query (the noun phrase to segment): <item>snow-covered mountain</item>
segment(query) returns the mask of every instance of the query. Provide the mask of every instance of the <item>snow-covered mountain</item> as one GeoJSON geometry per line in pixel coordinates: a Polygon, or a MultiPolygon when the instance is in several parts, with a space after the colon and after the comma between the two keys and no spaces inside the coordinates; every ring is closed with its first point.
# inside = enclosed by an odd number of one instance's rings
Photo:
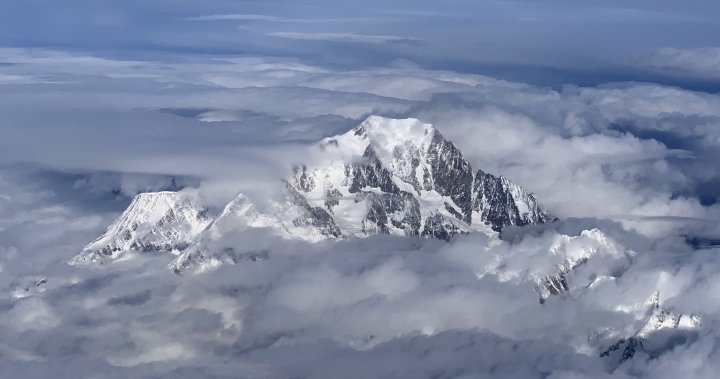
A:
{"type": "MultiPolygon", "coordinates": [[[[555,219],[540,207],[534,196],[508,180],[473,168],[454,144],[443,137],[433,126],[414,119],[397,120],[373,116],[346,133],[323,139],[316,144],[308,162],[295,166],[283,181],[285,196],[260,209],[247,195],[239,194],[214,217],[201,203],[195,191],[144,193],[136,196],[125,212],[96,240],[89,244],[70,262],[76,265],[113,260],[132,252],[171,252],[175,257],[168,267],[176,273],[205,271],[223,264],[249,263],[271,259],[271,251],[252,240],[265,241],[257,235],[263,233],[281,238],[314,242],[331,239],[354,238],[382,234],[450,240],[455,235],[476,231],[492,236],[483,260],[490,263],[476,271],[478,278],[491,274],[502,282],[509,281],[536,291],[542,306],[553,306],[548,303],[587,296],[612,289],[629,269],[635,253],[621,245],[598,229],[586,230],[575,236],[557,235],[543,247],[534,246],[529,250],[515,249],[515,257],[502,250],[493,257],[492,247],[499,244],[498,233],[503,227],[545,223],[555,219]]],[[[648,292],[639,297],[596,304],[601,312],[616,313],[627,320],[610,329],[600,325],[587,336],[586,347],[615,362],[626,360],[641,350],[647,353],[668,347],[674,340],[699,329],[700,318],[665,307],[661,302],[659,292],[648,292]]],[[[44,290],[44,281],[39,284],[18,286],[17,297],[44,290]]]]}
{"type": "Polygon", "coordinates": [[[71,264],[81,264],[93,262],[101,262],[108,259],[116,259],[128,252],[137,251],[141,252],[182,250],[195,241],[198,235],[210,225],[213,219],[208,213],[206,209],[199,205],[195,193],[183,191],[179,192],[164,191],[138,194],[121,216],[111,224],[103,235],[86,246],[80,254],[71,260],[71,264]]]}
{"type": "Polygon", "coordinates": [[[512,282],[534,288],[542,305],[548,307],[561,306],[561,302],[576,301],[585,301],[586,306],[591,303],[597,312],[606,312],[623,321],[609,328],[601,322],[579,345],[587,344],[587,353],[594,353],[613,362],[621,362],[630,358],[640,351],[651,354],[655,351],[665,351],[679,340],[698,332],[702,319],[696,315],[684,313],[663,303],[660,290],[649,283],[635,288],[636,293],[617,296],[616,290],[622,281],[634,281],[626,276],[632,268],[633,260],[637,253],[623,246],[598,229],[591,229],[574,236],[557,234],[548,246],[535,246],[526,252],[523,248],[514,249],[514,254],[507,254],[507,250],[500,250],[495,256],[485,257],[486,266],[478,268],[476,275],[480,277],[491,275],[504,282],[512,282]],[[605,294],[607,300],[597,300],[604,297],[598,294],[605,294]]]}
{"type": "Polygon", "coordinates": [[[478,230],[491,233],[509,225],[524,225],[548,222],[552,218],[539,207],[535,197],[506,179],[473,169],[456,146],[445,138],[433,126],[414,119],[398,120],[372,116],[348,133],[322,140],[319,146],[327,157],[318,166],[296,166],[292,177],[286,182],[292,203],[297,206],[299,219],[291,220],[295,226],[307,226],[325,236],[360,236],[383,233],[413,236],[418,235],[449,240],[455,234],[478,230]]]}
{"type": "Polygon", "coordinates": [[[544,223],[553,219],[539,207],[534,196],[506,179],[473,169],[455,145],[446,139],[431,125],[415,119],[394,119],[372,116],[345,134],[323,139],[316,147],[321,157],[320,163],[298,165],[284,182],[287,192],[286,200],[274,203],[265,213],[260,212],[248,198],[240,194],[216,217],[211,217],[191,192],[161,192],[140,194],[100,238],[86,246],[81,254],[72,260],[73,264],[116,258],[129,251],[176,251],[180,254],[171,267],[179,271],[194,266],[203,267],[237,259],[239,252],[232,246],[223,244],[223,236],[249,228],[267,228],[283,238],[295,238],[312,241],[334,238],[362,237],[378,233],[436,238],[447,240],[458,234],[476,230],[494,235],[505,226],[544,223]]]}
{"type": "Polygon", "coordinates": [[[224,263],[236,263],[241,260],[259,260],[267,257],[267,251],[252,252],[238,252],[237,247],[243,245],[242,241],[238,241],[233,238],[236,233],[253,228],[263,228],[284,238],[293,238],[277,217],[260,213],[252,202],[245,195],[240,194],[227,205],[213,223],[186,249],[170,264],[170,268],[177,273],[193,268],[202,270],[212,268],[224,263]]]}
{"type": "Polygon", "coordinates": [[[575,286],[590,286],[609,277],[605,276],[596,277],[596,272],[591,273],[593,277],[578,277],[577,268],[585,264],[593,257],[602,257],[615,270],[610,270],[618,272],[628,265],[632,252],[619,244],[597,229],[584,230],[577,236],[560,235],[548,252],[556,259],[560,261],[550,272],[536,276],[536,288],[540,296],[540,301],[543,302],[552,295],[557,295],[571,290],[573,286],[568,280],[568,276],[572,276],[575,286]]]}
{"type": "MultiPolygon", "coordinates": [[[[624,247],[598,229],[584,230],[577,236],[560,235],[549,250],[549,254],[562,262],[554,268],[555,272],[536,278],[536,287],[542,304],[552,296],[566,294],[577,297],[586,296],[595,291],[603,291],[603,286],[614,286],[616,281],[621,279],[630,266],[635,252],[624,247]],[[582,269],[589,266],[586,271],[582,269]]],[[[680,313],[667,308],[662,304],[660,291],[656,291],[643,302],[612,304],[615,308],[610,310],[631,315],[634,322],[628,324],[624,330],[610,330],[598,331],[590,341],[598,344],[599,356],[621,362],[633,357],[639,351],[650,353],[667,349],[673,342],[687,334],[696,333],[701,323],[700,316],[680,313]]]]}
{"type": "Polygon", "coordinates": [[[672,348],[673,344],[683,340],[689,336],[697,333],[702,321],[699,316],[674,312],[663,307],[660,301],[660,292],[658,291],[649,299],[640,306],[637,313],[643,314],[644,317],[639,317],[640,321],[644,323],[638,331],[630,336],[621,338],[616,342],[607,347],[601,346],[600,357],[606,357],[614,361],[622,362],[631,358],[640,351],[652,354],[656,351],[664,351],[672,348]]]}

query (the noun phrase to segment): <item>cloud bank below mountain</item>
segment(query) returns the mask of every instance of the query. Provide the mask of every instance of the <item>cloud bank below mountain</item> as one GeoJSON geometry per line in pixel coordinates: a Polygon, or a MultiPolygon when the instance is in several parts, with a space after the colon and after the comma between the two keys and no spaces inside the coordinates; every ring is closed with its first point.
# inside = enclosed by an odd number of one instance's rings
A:
{"type": "Polygon", "coordinates": [[[0,359],[9,377],[33,377],[52,371],[69,378],[99,375],[106,377],[439,377],[713,377],[717,371],[718,271],[717,248],[696,249],[685,242],[718,239],[717,171],[720,107],[718,95],[650,84],[628,84],[552,89],[480,76],[422,69],[402,61],[384,68],[349,70],[327,68],[296,60],[261,57],[189,57],[171,62],[101,58],[75,53],[30,49],[3,49],[0,86],[0,160],[0,341],[0,359]],[[482,233],[459,237],[451,242],[379,236],[366,239],[314,244],[281,240],[261,231],[237,233],[238,245],[270,251],[267,260],[222,267],[206,275],[176,276],[165,268],[173,257],[145,255],[90,269],[64,264],[116,217],[134,193],[195,186],[209,207],[220,207],[241,190],[257,200],[281,195],[270,191],[294,164],[316,157],[306,153],[320,138],[349,130],[370,114],[418,118],[432,123],[460,148],[474,167],[507,177],[531,191],[550,212],[566,220],[554,225],[506,231],[509,242],[493,245],[482,233]],[[566,235],[574,237],[597,227],[621,247],[618,254],[596,255],[568,279],[575,290],[540,303],[533,279],[562,262],[550,252],[566,235]],[[629,360],[600,358],[600,347],[639,332],[650,316],[644,312],[657,292],[663,310],[703,320],[696,329],[666,329],[629,360]]]}

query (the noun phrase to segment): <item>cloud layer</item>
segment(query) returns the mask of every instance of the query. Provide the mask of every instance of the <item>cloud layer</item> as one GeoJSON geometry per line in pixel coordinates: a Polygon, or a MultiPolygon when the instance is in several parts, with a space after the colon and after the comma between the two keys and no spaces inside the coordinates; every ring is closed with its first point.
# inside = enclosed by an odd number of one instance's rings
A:
{"type": "Polygon", "coordinates": [[[714,377],[717,370],[718,249],[694,247],[719,238],[717,185],[720,96],[653,84],[622,84],[554,89],[449,71],[423,69],[405,60],[370,69],[345,69],[286,58],[177,55],[172,60],[103,58],[87,54],[51,50],[6,48],[0,51],[0,115],[0,160],[0,361],[9,377],[36,377],[52,371],[68,377],[357,377],[553,377],[714,377]],[[536,194],[545,207],[566,221],[549,226],[506,231],[506,243],[473,234],[446,242],[382,237],[315,244],[281,241],[259,230],[235,236],[244,249],[268,248],[268,260],[223,267],[208,274],[178,277],[164,268],[173,257],[140,254],[115,264],[90,268],[74,268],[64,263],[101,232],[137,192],[197,186],[208,206],[221,206],[241,189],[258,201],[282,194],[271,191],[292,165],[312,158],[308,149],[318,138],[344,132],[371,113],[394,117],[416,117],[432,123],[464,152],[474,166],[509,178],[536,194]],[[598,254],[568,277],[572,292],[539,302],[536,279],[552,273],[565,256],[551,253],[560,243],[571,256],[578,242],[561,242],[596,227],[606,232],[614,253],[598,254]],[[603,348],[640,332],[649,320],[655,294],[663,311],[703,320],[696,329],[673,329],[651,337],[632,360],[599,357],[603,348]]]}
{"type": "Polygon", "coordinates": [[[678,75],[684,68],[658,72],[639,58],[664,48],[693,49],[720,46],[718,24],[713,16],[719,9],[714,1],[701,0],[679,3],[667,0],[645,0],[632,2],[591,0],[587,1],[555,0],[540,3],[529,1],[458,0],[449,4],[423,0],[345,2],[341,4],[327,0],[284,0],[269,2],[210,0],[196,3],[168,0],[153,2],[130,0],[121,3],[108,1],[98,4],[93,0],[64,0],[42,5],[13,0],[0,17],[0,46],[55,46],[77,51],[91,50],[101,55],[134,59],[142,55],[164,60],[177,53],[222,54],[244,53],[263,56],[301,57],[316,64],[331,65],[352,69],[384,66],[397,59],[410,60],[433,68],[467,72],[483,71],[509,79],[556,86],[569,82],[593,84],[632,80],[655,81],[693,88],[720,89],[717,78],[678,75]],[[419,43],[379,43],[378,36],[391,36],[399,41],[423,41],[419,43]],[[71,17],[74,23],[64,22],[71,17]]]}
{"type": "Polygon", "coordinates": [[[207,60],[176,63],[113,60],[41,50],[4,49],[2,60],[12,64],[2,69],[9,75],[34,78],[10,84],[0,97],[4,118],[0,155],[5,162],[24,161],[64,170],[92,170],[202,177],[208,186],[227,187],[226,200],[243,188],[262,188],[277,181],[299,158],[310,143],[322,137],[346,131],[371,113],[397,117],[416,117],[434,123],[444,135],[457,144],[475,166],[506,176],[537,194],[543,203],[558,216],[612,218],[651,234],[662,235],[672,228],[678,233],[715,238],[718,200],[716,167],[720,99],[715,95],[650,84],[629,84],[588,87],[567,86],[558,90],[445,71],[429,71],[405,64],[369,70],[342,71],[318,67],[293,60],[219,57],[207,60]]]}

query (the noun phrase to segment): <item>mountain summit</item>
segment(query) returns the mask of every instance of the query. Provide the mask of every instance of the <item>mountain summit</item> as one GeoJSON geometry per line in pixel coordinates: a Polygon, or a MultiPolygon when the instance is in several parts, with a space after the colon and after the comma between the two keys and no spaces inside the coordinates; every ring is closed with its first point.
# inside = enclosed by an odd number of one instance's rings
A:
{"type": "Polygon", "coordinates": [[[282,237],[316,241],[331,238],[347,238],[381,234],[428,237],[448,240],[456,235],[478,230],[493,235],[506,226],[544,223],[553,220],[538,204],[534,196],[506,179],[473,169],[456,146],[445,138],[431,125],[415,119],[394,119],[372,116],[347,133],[321,140],[316,147],[320,151],[321,163],[296,165],[284,182],[287,193],[286,200],[274,204],[270,211],[262,214],[242,193],[214,218],[195,202],[192,192],[163,192],[138,194],[128,209],[108,229],[103,236],[90,244],[72,261],[76,264],[116,257],[128,251],[171,251],[182,252],[171,267],[176,270],[237,259],[236,255],[222,257],[221,251],[234,251],[233,246],[223,246],[222,239],[234,231],[256,228],[267,229],[282,237]]]}
{"type": "Polygon", "coordinates": [[[307,202],[313,208],[320,208],[329,215],[340,229],[350,235],[365,235],[379,233],[418,235],[445,239],[472,230],[499,231],[505,226],[544,223],[552,218],[539,207],[534,196],[502,177],[497,177],[479,170],[475,171],[454,144],[446,139],[431,125],[415,119],[400,120],[371,116],[356,128],[342,135],[324,139],[319,146],[329,155],[342,158],[324,161],[317,167],[300,166],[295,168],[293,177],[287,182],[288,190],[301,203],[307,202]]]}

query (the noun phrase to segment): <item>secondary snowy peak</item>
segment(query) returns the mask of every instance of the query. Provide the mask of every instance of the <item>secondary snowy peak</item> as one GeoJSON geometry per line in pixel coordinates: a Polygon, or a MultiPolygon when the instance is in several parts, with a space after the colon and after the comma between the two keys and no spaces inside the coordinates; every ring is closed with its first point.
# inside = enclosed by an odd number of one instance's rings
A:
{"type": "Polygon", "coordinates": [[[256,206],[243,194],[239,194],[227,205],[216,219],[169,265],[170,269],[177,273],[190,269],[202,271],[218,266],[224,263],[236,263],[241,260],[258,260],[266,256],[268,252],[237,252],[239,247],[247,244],[235,239],[237,233],[251,229],[262,228],[282,237],[292,237],[287,229],[276,217],[259,212],[256,206]]]}
{"type": "Polygon", "coordinates": [[[227,204],[223,210],[215,220],[211,224],[206,233],[213,238],[218,238],[233,231],[251,228],[274,227],[278,226],[278,220],[274,217],[259,212],[256,206],[252,203],[248,197],[243,194],[238,194],[231,202],[227,204]]]}
{"type": "Polygon", "coordinates": [[[577,272],[577,268],[588,263],[594,257],[604,257],[604,264],[609,266],[602,268],[606,271],[619,272],[629,264],[629,258],[632,252],[616,242],[598,229],[584,230],[577,236],[560,235],[548,251],[560,263],[551,268],[551,271],[536,279],[536,288],[540,296],[541,304],[552,295],[558,295],[579,288],[592,287],[598,280],[613,279],[604,273],[599,273],[598,267],[584,273],[577,272]]]}
{"type": "Polygon", "coordinates": [[[597,329],[590,329],[588,335],[577,341],[576,349],[588,353],[595,353],[614,362],[622,361],[631,357],[639,350],[650,354],[654,351],[666,351],[672,347],[673,342],[698,332],[702,320],[698,317],[661,302],[660,289],[666,286],[666,282],[659,278],[655,284],[648,281],[644,269],[634,270],[633,260],[637,253],[621,245],[610,236],[597,229],[589,229],[575,235],[552,234],[548,232],[538,237],[528,235],[513,248],[505,244],[489,246],[474,260],[469,261],[477,278],[494,277],[501,282],[511,282],[539,292],[541,308],[559,308],[572,312],[566,316],[571,324],[577,316],[573,303],[580,300],[588,307],[592,307],[597,315],[615,315],[608,319],[609,323],[598,323],[597,329]],[[627,283],[633,288],[628,291],[627,283]]]}
{"type": "Polygon", "coordinates": [[[636,319],[642,325],[639,330],[629,337],[621,338],[616,342],[608,346],[601,346],[600,357],[606,357],[614,361],[622,362],[632,358],[639,351],[651,354],[657,352],[670,350],[676,342],[697,334],[702,323],[702,319],[697,315],[678,313],[662,306],[660,299],[660,292],[657,291],[643,304],[637,309],[636,313],[645,313],[636,319]]]}
{"type": "Polygon", "coordinates": [[[71,260],[71,264],[81,264],[91,262],[99,262],[109,258],[116,258],[123,253],[129,251],[164,251],[181,250],[185,248],[209,225],[212,220],[208,215],[206,210],[198,205],[193,192],[175,192],[165,191],[138,194],[121,216],[110,225],[102,236],[85,247],[80,254],[71,260]]]}

